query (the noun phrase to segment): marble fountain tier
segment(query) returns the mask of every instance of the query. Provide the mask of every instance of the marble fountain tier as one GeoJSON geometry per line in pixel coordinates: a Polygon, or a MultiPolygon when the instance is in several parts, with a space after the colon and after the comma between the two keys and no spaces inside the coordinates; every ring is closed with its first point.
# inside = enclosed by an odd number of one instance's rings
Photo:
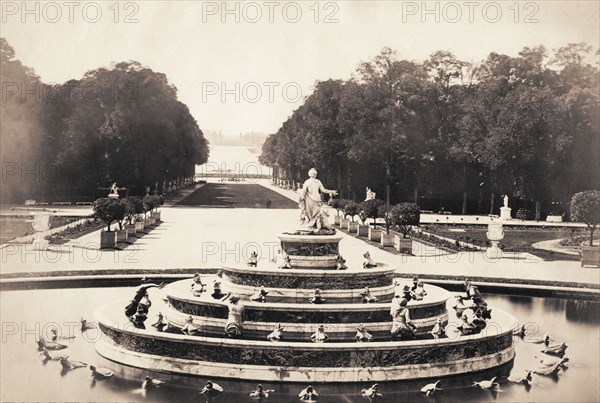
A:
{"type": "Polygon", "coordinates": [[[335,270],[340,236],[283,234],[280,238],[282,248],[290,258],[291,268],[281,268],[276,264],[259,262],[258,267],[240,266],[224,266],[219,274],[200,276],[207,290],[199,295],[192,292],[193,279],[177,281],[153,292],[165,292],[164,305],[154,300],[145,329],[136,328],[122,312],[128,301],[118,301],[99,308],[95,313],[103,336],[95,345],[99,354],[115,363],[166,373],[277,382],[347,382],[409,380],[463,374],[501,366],[514,360],[513,329],[517,321],[513,316],[494,308],[493,317],[481,333],[465,336],[458,331],[456,316],[448,314],[447,302],[451,295],[445,289],[429,284],[424,285],[427,293],[423,300],[411,300],[407,305],[418,336],[415,340],[401,341],[392,339],[391,300],[410,279],[395,278],[396,268],[379,263],[372,269],[350,264],[347,270],[335,270]],[[211,296],[213,282],[220,282],[222,291],[239,296],[242,309],[243,330],[241,338],[228,338],[224,331],[229,309],[228,303],[211,296]],[[160,332],[150,325],[160,311],[173,329],[182,328],[191,316],[196,333],[192,336],[177,332],[160,332]],[[427,334],[438,320],[446,326],[447,337],[434,339],[427,334]],[[374,338],[369,342],[356,342],[357,327],[362,324],[374,338]],[[321,324],[329,338],[323,343],[313,343],[310,337],[321,324]],[[285,329],[281,340],[274,342],[266,339],[278,323],[285,329]],[[265,303],[252,301],[250,297],[260,292],[261,287],[268,292],[265,303]],[[363,303],[361,294],[367,286],[377,302],[363,303]],[[321,289],[322,304],[308,303],[316,289],[321,289]]]}

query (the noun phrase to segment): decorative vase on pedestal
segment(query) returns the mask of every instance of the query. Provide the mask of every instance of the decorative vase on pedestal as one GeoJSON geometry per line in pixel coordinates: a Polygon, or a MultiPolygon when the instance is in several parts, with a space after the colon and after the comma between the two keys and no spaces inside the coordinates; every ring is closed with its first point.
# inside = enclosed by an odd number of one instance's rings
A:
{"type": "Polygon", "coordinates": [[[500,209],[500,219],[503,220],[511,220],[511,210],[512,210],[508,205],[508,196],[505,195],[503,201],[504,199],[504,205],[500,209]]]}
{"type": "Polygon", "coordinates": [[[34,248],[40,250],[44,250],[48,248],[49,242],[42,234],[42,232],[46,231],[51,227],[49,222],[50,218],[50,214],[46,213],[36,213],[34,216],[34,221],[32,225],[33,228],[36,232],[33,242],[34,248]]]}
{"type": "Polygon", "coordinates": [[[486,256],[490,259],[500,259],[502,255],[502,250],[498,246],[499,242],[504,238],[503,226],[501,222],[490,222],[488,225],[488,230],[486,234],[488,238],[493,245],[486,250],[486,256]]]}

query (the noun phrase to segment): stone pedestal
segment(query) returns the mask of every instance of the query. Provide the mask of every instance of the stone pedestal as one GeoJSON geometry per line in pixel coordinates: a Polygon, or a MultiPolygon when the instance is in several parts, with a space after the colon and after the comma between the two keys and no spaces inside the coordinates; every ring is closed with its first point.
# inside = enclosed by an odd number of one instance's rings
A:
{"type": "Polygon", "coordinates": [[[46,231],[50,228],[50,214],[46,213],[36,213],[34,216],[34,221],[32,225],[33,228],[36,232],[33,242],[34,249],[41,250],[47,249],[49,245],[49,241],[45,239],[44,235],[41,234],[46,231]]]}
{"type": "Polygon", "coordinates": [[[339,243],[342,237],[337,235],[306,235],[282,234],[277,236],[281,243],[282,250],[289,256],[292,268],[319,269],[335,269],[337,265],[337,256],[339,253],[339,243]]]}
{"type": "Polygon", "coordinates": [[[512,218],[511,215],[511,210],[513,210],[509,207],[501,207],[500,210],[500,219],[503,220],[509,220],[512,218]]]}

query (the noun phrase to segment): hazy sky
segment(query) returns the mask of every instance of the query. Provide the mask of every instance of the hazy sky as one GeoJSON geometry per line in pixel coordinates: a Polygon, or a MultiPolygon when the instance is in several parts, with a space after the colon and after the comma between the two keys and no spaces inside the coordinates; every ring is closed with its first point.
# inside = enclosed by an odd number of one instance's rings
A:
{"type": "Polygon", "coordinates": [[[525,46],[545,45],[549,50],[574,42],[587,42],[596,50],[599,46],[599,1],[539,1],[531,2],[497,1],[418,2],[404,1],[298,1],[215,2],[209,1],[60,2],[28,2],[26,11],[20,1],[2,1],[2,34],[15,49],[17,56],[24,64],[34,68],[44,82],[60,82],[80,77],[87,71],[119,61],[135,60],[165,74],[178,89],[180,100],[188,105],[202,129],[236,133],[244,131],[274,132],[310,92],[315,81],[333,78],[348,79],[361,60],[372,59],[385,45],[394,48],[401,58],[422,61],[435,50],[449,50],[463,60],[479,62],[492,52],[514,55],[525,46]]]}

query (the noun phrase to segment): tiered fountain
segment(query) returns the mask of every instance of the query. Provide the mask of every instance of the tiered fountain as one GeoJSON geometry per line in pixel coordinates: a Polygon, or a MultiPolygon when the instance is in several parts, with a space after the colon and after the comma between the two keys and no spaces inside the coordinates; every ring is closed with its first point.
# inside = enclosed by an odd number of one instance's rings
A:
{"type": "Polygon", "coordinates": [[[258,262],[258,265],[226,266],[217,274],[178,281],[164,287],[166,305],[153,304],[146,329],[135,328],[122,312],[127,301],[111,303],[97,310],[96,316],[104,337],[95,345],[99,354],[117,363],[159,372],[250,380],[296,382],[335,382],[384,381],[438,377],[473,372],[500,366],[514,359],[512,330],[517,321],[514,317],[497,309],[493,309],[493,318],[481,332],[465,336],[458,331],[455,317],[450,319],[446,307],[450,294],[442,288],[426,284],[427,295],[421,300],[412,300],[407,304],[416,332],[413,340],[392,339],[390,309],[395,293],[402,295],[403,280],[395,278],[396,268],[378,262],[375,267],[340,264],[339,243],[342,237],[335,234],[310,206],[302,205],[306,225],[301,230],[279,235],[284,264],[258,262]],[[241,336],[232,339],[225,331],[231,307],[230,300],[219,298],[219,285],[222,293],[230,293],[241,298],[236,309],[242,310],[241,336]],[[150,326],[160,309],[168,325],[162,332],[150,326]],[[446,329],[446,337],[434,338],[428,333],[438,320],[446,329]],[[361,324],[373,337],[370,342],[356,342],[357,329],[361,324]],[[320,325],[324,325],[327,341],[315,343],[310,338],[320,325]],[[268,337],[279,323],[284,330],[278,342],[268,337]],[[309,303],[316,289],[320,289],[321,303],[309,303]],[[365,286],[376,301],[364,304],[365,286]],[[193,335],[182,334],[180,328],[194,329],[193,335]],[[255,301],[262,289],[266,302],[255,301]],[[206,285],[203,293],[200,282],[206,285]]]}

